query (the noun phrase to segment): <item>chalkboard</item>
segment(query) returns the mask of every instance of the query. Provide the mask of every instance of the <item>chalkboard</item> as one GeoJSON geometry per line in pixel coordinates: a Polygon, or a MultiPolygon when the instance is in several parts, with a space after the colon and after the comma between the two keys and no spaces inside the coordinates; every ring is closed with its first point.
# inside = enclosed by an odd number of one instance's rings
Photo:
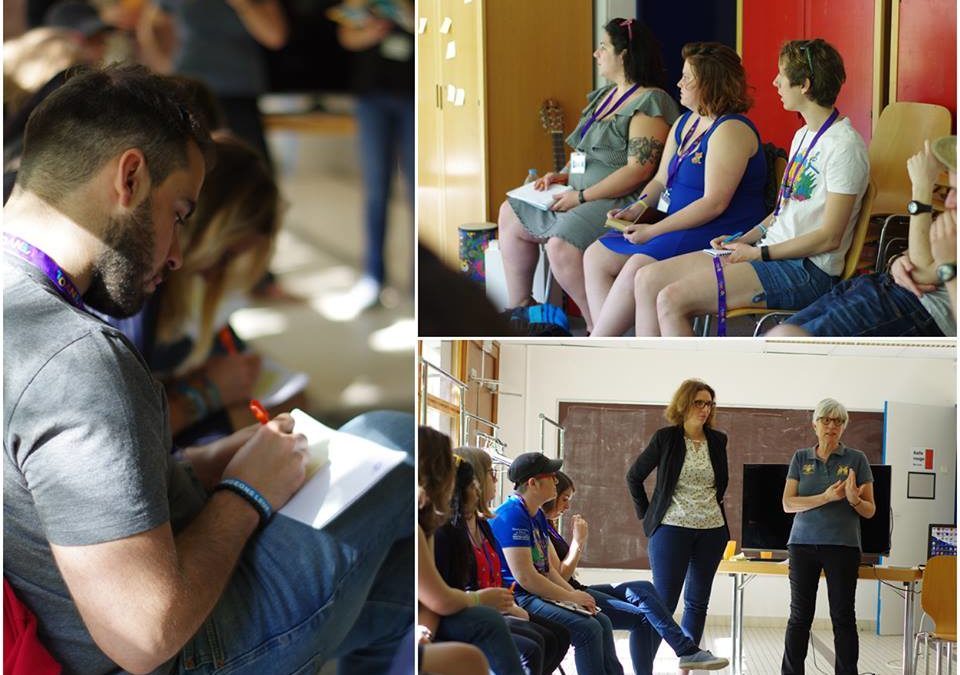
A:
{"type": "MultiPolygon", "coordinates": [[[[648,569],[647,541],[626,485],[626,473],[656,430],[667,425],[663,405],[644,405],[559,402],[559,421],[564,428],[564,470],[576,484],[576,494],[569,513],[581,513],[590,525],[589,541],[580,563],[582,567],[648,569]]],[[[717,410],[714,427],[728,435],[729,485],[725,495],[724,506],[732,539],[741,541],[742,466],[746,463],[788,463],[797,449],[814,445],[817,441],[812,428],[812,409],[803,410],[724,407],[717,410]]],[[[879,412],[849,412],[850,420],[842,439],[847,446],[863,451],[871,464],[880,464],[883,438],[883,414],[879,412]]],[[[644,481],[648,496],[652,496],[657,470],[644,481]]],[[[569,522],[564,522],[564,535],[569,537],[569,522]]]]}

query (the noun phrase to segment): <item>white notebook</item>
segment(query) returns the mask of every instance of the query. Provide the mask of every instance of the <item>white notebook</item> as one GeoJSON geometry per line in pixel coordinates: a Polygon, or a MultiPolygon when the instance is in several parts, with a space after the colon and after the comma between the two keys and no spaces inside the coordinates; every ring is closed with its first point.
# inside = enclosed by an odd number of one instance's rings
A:
{"type": "Polygon", "coordinates": [[[311,465],[320,462],[315,472],[279,513],[319,529],[324,527],[404,460],[406,453],[390,449],[366,439],[329,428],[299,409],[294,409],[291,414],[295,422],[294,432],[307,436],[311,457],[311,465]]]}
{"type": "Polygon", "coordinates": [[[730,255],[734,251],[727,249],[715,249],[709,248],[707,249],[703,249],[703,252],[714,257],[720,257],[730,255]]]}
{"type": "Polygon", "coordinates": [[[529,204],[543,211],[547,211],[554,202],[554,197],[565,192],[572,190],[570,186],[557,183],[553,184],[545,190],[535,190],[533,181],[507,192],[507,196],[514,198],[529,204]]]}

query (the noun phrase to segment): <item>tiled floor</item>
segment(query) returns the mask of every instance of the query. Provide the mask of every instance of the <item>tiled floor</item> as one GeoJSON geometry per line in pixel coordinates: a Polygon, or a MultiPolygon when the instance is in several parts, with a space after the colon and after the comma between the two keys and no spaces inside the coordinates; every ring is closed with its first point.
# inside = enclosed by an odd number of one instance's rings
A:
{"type": "Polygon", "coordinates": [[[386,306],[375,308],[350,321],[334,321],[320,311],[323,297],[350,287],[359,274],[363,251],[362,192],[355,140],[352,136],[272,132],[269,138],[287,208],[272,267],[282,287],[301,301],[263,301],[234,314],[231,321],[243,337],[248,338],[256,350],[310,376],[308,391],[310,413],[329,424],[337,424],[362,411],[381,407],[413,411],[415,328],[413,322],[412,277],[412,225],[402,185],[397,183],[390,209],[386,258],[390,287],[384,296],[386,306]]]}
{"type": "MultiPolygon", "coordinates": [[[[784,629],[780,627],[767,627],[745,626],[744,631],[744,647],[743,672],[750,675],[775,675],[779,674],[783,648],[784,629]]],[[[871,632],[860,632],[859,670],[860,674],[895,675],[900,672],[902,641],[901,636],[877,636],[871,632]]],[[[806,672],[810,675],[821,673],[833,675],[833,660],[828,660],[821,649],[824,644],[832,653],[833,636],[831,630],[814,630],[814,643],[821,647],[809,649],[806,664],[806,672]]],[[[729,627],[721,624],[707,626],[701,645],[717,655],[731,658],[732,652],[729,627]]],[[[654,675],[677,675],[677,657],[666,644],[662,643],[655,662],[654,675]]],[[[618,657],[626,673],[632,673],[627,631],[614,631],[618,657]]],[[[562,665],[566,675],[574,675],[576,671],[572,647],[562,665]]],[[[729,674],[733,672],[731,667],[716,672],[729,674]]],[[[923,674],[923,660],[918,669],[923,674]]]]}

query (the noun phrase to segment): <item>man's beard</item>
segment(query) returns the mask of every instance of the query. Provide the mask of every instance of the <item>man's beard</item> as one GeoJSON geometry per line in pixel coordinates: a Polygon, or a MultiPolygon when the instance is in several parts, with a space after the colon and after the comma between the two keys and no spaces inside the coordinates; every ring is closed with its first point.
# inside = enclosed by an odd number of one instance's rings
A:
{"type": "Polygon", "coordinates": [[[152,228],[152,197],[148,197],[132,214],[122,218],[110,218],[103,237],[105,248],[95,261],[91,284],[83,299],[92,308],[102,313],[119,318],[129,317],[140,311],[146,300],[145,280],[152,262],[155,240],[152,228]]]}

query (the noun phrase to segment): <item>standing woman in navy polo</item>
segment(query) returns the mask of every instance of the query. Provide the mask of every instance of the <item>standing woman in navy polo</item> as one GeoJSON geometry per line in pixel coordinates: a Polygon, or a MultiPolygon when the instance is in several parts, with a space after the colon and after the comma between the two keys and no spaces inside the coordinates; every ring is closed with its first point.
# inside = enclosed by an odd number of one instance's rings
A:
{"type": "Polygon", "coordinates": [[[834,632],[835,675],[858,675],[858,643],[855,610],[855,595],[861,549],[860,517],[871,518],[877,510],[873,498],[873,477],[867,458],[861,451],[846,447],[839,441],[849,420],[845,406],[830,398],[819,401],[813,414],[813,427],[818,438],[815,446],[798,450],[791,461],[783,494],[783,511],[796,514],[788,543],[791,602],[781,674],[786,675],[802,675],[821,571],[826,577],[831,620],[834,632]]]}
{"type": "MultiPolygon", "coordinates": [[[[713,580],[729,535],[722,503],[728,480],[728,471],[725,434],[714,429],[715,391],[708,384],[696,379],[687,379],[676,391],[665,413],[670,426],[659,429],[628,472],[626,479],[648,541],[648,552],[655,588],[672,614],[676,608],[685,583],[684,609],[680,625],[686,635],[699,645],[704,628],[713,580]],[[643,481],[656,468],[657,476],[652,498],[648,500],[643,481]]],[[[651,654],[655,655],[660,641],[659,635],[653,635],[651,654]]]]}

